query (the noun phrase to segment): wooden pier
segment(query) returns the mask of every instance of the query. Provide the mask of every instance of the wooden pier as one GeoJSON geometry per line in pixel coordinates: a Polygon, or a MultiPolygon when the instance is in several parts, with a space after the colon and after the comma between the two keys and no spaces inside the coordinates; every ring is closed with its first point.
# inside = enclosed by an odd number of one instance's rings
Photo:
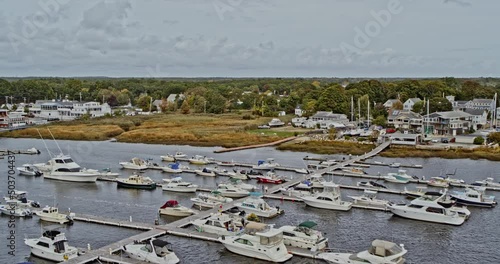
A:
{"type": "Polygon", "coordinates": [[[243,146],[241,147],[227,148],[216,150],[214,150],[214,153],[221,153],[235,151],[249,149],[265,147],[273,146],[277,145],[296,139],[297,137],[293,136],[295,137],[291,137],[280,140],[274,142],[262,144],[253,145],[243,146]]]}
{"type": "Polygon", "coordinates": [[[13,154],[18,154],[33,155],[40,154],[40,151],[36,149],[32,148],[34,149],[22,150],[18,150],[0,149],[0,156],[5,156],[13,154]]]}

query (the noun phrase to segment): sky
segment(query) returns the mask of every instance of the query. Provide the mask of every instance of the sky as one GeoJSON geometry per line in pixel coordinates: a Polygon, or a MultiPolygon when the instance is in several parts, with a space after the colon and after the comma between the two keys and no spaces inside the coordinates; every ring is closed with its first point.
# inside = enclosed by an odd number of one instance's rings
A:
{"type": "Polygon", "coordinates": [[[464,77],[500,77],[500,15],[500,0],[233,0],[86,0],[0,0],[0,77],[46,76],[74,77],[83,76],[136,77],[441,77],[445,76],[464,77]]]}

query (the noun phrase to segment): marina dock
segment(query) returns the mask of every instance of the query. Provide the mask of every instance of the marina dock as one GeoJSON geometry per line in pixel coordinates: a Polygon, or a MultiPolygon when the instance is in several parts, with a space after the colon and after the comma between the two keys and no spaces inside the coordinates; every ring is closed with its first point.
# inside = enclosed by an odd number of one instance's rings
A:
{"type": "Polygon", "coordinates": [[[244,146],[231,148],[225,148],[217,150],[214,150],[214,153],[222,153],[234,151],[249,149],[265,147],[273,146],[277,145],[296,139],[297,137],[293,136],[295,137],[291,137],[276,141],[269,143],[253,145],[244,146]]]}

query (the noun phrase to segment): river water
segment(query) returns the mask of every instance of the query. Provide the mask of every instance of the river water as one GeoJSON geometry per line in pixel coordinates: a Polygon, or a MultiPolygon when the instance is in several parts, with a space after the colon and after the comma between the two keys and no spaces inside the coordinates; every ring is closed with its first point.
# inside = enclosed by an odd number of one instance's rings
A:
{"type": "MultiPolygon", "coordinates": [[[[500,218],[499,208],[490,209],[469,207],[472,213],[470,219],[461,227],[421,222],[399,218],[388,213],[354,208],[348,212],[341,212],[311,208],[299,203],[270,200],[270,204],[279,206],[285,210],[285,214],[265,222],[280,225],[296,225],[307,220],[315,221],[329,239],[329,247],[358,251],[366,250],[374,239],[382,239],[405,245],[408,250],[407,260],[412,263],[500,263],[500,228],[495,224],[500,218]]],[[[132,220],[153,223],[157,215],[157,210],[166,200],[175,199],[185,206],[193,205],[189,200],[194,194],[172,194],[159,189],[152,191],[143,190],[119,189],[113,182],[81,183],[72,183],[25,176],[16,176],[16,189],[29,191],[29,199],[38,201],[43,205],[56,205],[64,212],[69,208],[75,212],[110,217],[121,220],[132,220]]],[[[83,167],[96,169],[109,168],[125,177],[134,171],[120,170],[118,162],[129,160],[133,157],[150,158],[161,164],[159,155],[181,151],[189,155],[204,155],[220,160],[230,160],[252,163],[271,157],[283,166],[306,167],[303,159],[308,153],[278,151],[272,148],[265,148],[218,154],[213,153],[214,148],[99,142],[57,141],[63,153],[68,154],[83,167]]],[[[457,170],[455,177],[471,182],[493,176],[499,181],[499,162],[462,159],[458,160],[410,158],[390,159],[376,157],[371,160],[408,164],[422,164],[424,169],[407,169],[408,174],[430,177],[457,170]]],[[[221,244],[167,235],[166,240],[173,243],[173,248],[183,263],[266,263],[229,253],[221,244]]],[[[90,244],[92,248],[98,248],[140,232],[139,231],[87,223],[76,222],[73,226],[66,227],[64,231],[71,245],[83,248],[90,244]]],[[[18,218],[16,224],[16,248],[15,257],[9,255],[7,246],[0,246],[0,263],[15,263],[28,260],[37,263],[48,263],[29,255],[29,248],[23,244],[24,237],[39,237],[41,228],[40,220],[36,217],[25,219],[18,218]]],[[[26,149],[34,147],[42,151],[41,155],[16,155],[16,167],[26,163],[46,162],[50,158],[43,141],[35,139],[0,139],[0,149],[26,149]]],[[[203,177],[192,174],[182,174],[184,179],[205,187],[215,187],[217,183],[224,181],[225,177],[203,177]]],[[[7,196],[7,159],[1,159],[0,167],[0,196],[7,196]]],[[[8,218],[1,215],[0,220],[2,239],[7,242],[8,218]]],[[[386,173],[397,169],[373,166],[365,169],[369,174],[386,173]]],[[[336,182],[353,185],[361,179],[326,176],[336,182]]],[[[165,173],[149,170],[144,174],[157,181],[170,176],[165,173]]],[[[397,202],[405,200],[404,196],[380,193],[378,197],[397,202]]],[[[286,263],[322,263],[321,261],[295,257],[286,263]]],[[[49,151],[56,154],[60,152],[54,141],[46,141],[49,151]]],[[[341,190],[345,200],[347,195],[361,194],[353,190],[341,190]]],[[[289,172],[279,172],[290,177],[303,177],[289,172]]],[[[162,216],[159,223],[167,223],[173,220],[162,216]]],[[[403,185],[387,184],[391,188],[402,189],[403,185]]],[[[343,159],[341,155],[330,155],[329,158],[343,159]]],[[[414,189],[414,184],[407,184],[408,188],[414,189]]]]}

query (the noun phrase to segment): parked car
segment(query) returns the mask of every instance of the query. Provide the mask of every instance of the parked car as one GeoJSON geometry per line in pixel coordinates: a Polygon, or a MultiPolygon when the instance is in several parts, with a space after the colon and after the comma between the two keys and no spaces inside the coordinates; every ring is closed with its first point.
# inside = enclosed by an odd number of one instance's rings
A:
{"type": "Polygon", "coordinates": [[[439,139],[432,139],[431,142],[434,143],[438,143],[439,141],[439,139]]]}
{"type": "Polygon", "coordinates": [[[396,131],[396,129],[392,128],[387,128],[386,131],[386,133],[395,133],[396,131]]]}
{"type": "Polygon", "coordinates": [[[449,143],[449,140],[446,138],[441,138],[441,143],[449,143]]]}

